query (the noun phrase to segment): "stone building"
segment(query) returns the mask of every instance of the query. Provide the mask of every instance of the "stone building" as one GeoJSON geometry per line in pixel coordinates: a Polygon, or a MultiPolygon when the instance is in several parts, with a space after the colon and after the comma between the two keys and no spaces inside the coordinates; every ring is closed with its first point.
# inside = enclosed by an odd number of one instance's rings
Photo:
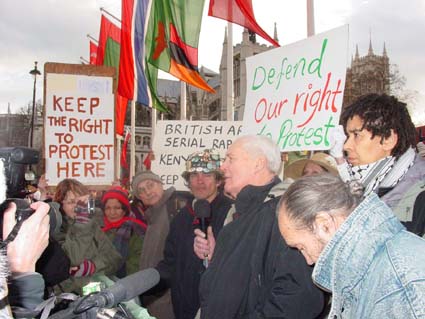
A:
{"type": "Polygon", "coordinates": [[[346,78],[346,82],[343,101],[343,107],[350,104],[355,100],[362,95],[370,93],[385,93],[390,94],[390,67],[389,60],[386,49],[385,42],[383,48],[383,52],[381,56],[374,54],[372,46],[372,42],[370,39],[368,53],[364,56],[360,56],[358,47],[356,44],[356,50],[355,55],[351,62],[351,66],[347,69],[346,78]]]}

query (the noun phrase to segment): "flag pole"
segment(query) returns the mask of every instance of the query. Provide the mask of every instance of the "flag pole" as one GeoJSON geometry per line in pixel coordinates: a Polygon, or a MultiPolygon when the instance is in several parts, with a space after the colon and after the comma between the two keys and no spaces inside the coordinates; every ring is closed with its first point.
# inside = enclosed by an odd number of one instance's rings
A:
{"type": "Polygon", "coordinates": [[[314,0],[307,0],[307,37],[309,37],[315,35],[315,30],[314,11],[314,0]]]}
{"type": "Polygon", "coordinates": [[[156,127],[157,111],[157,109],[153,108],[152,109],[152,123],[151,128],[152,126],[151,137],[151,148],[152,150],[152,145],[154,138],[156,127]]]}
{"type": "Polygon", "coordinates": [[[130,180],[132,180],[135,175],[135,168],[136,164],[135,157],[135,127],[136,107],[136,103],[134,98],[131,102],[131,114],[130,141],[131,146],[130,151],[130,180]]]}
{"type": "Polygon", "coordinates": [[[180,103],[180,120],[186,120],[187,108],[187,104],[186,99],[187,101],[186,88],[186,82],[182,81],[180,81],[180,98],[181,96],[180,103]]]}
{"type": "Polygon", "coordinates": [[[117,164],[115,178],[117,180],[119,180],[121,175],[120,173],[121,167],[121,142],[123,139],[122,135],[116,134],[117,152],[116,153],[116,162],[117,164]]]}
{"type": "Polygon", "coordinates": [[[88,38],[94,42],[96,43],[94,44],[98,44],[98,40],[97,40],[89,34],[87,34],[87,38],[88,38]]]}
{"type": "Polygon", "coordinates": [[[232,40],[233,34],[233,27],[231,22],[227,22],[227,59],[226,63],[227,67],[227,74],[226,97],[226,102],[227,108],[226,121],[233,121],[233,38],[232,40]]]}
{"type": "Polygon", "coordinates": [[[104,12],[114,19],[121,24],[121,20],[106,10],[102,7],[100,7],[100,11],[103,12],[104,12]]]}
{"type": "MultiPolygon", "coordinates": [[[[311,36],[315,35],[315,31],[314,12],[314,0],[307,0],[307,37],[311,37],[311,36]]],[[[314,152],[315,151],[310,151],[308,157],[310,158],[313,156],[314,152]]]]}

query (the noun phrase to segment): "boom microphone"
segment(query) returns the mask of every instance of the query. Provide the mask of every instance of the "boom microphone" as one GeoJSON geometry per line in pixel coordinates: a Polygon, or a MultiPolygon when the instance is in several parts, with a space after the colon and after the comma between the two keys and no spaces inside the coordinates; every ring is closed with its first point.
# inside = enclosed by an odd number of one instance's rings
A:
{"type": "Polygon", "coordinates": [[[89,297],[83,304],[90,305],[101,308],[111,308],[124,301],[128,301],[147,291],[159,283],[160,276],[157,270],[153,268],[149,268],[135,273],[119,280],[113,285],[111,287],[89,297]]]}
{"type": "MultiPolygon", "coordinates": [[[[206,219],[211,217],[211,207],[209,202],[205,199],[200,199],[196,201],[194,205],[194,209],[196,217],[200,219],[200,227],[201,229],[205,234],[207,237],[207,226],[206,219]]],[[[206,269],[208,266],[208,256],[205,256],[203,263],[206,269]]]]}

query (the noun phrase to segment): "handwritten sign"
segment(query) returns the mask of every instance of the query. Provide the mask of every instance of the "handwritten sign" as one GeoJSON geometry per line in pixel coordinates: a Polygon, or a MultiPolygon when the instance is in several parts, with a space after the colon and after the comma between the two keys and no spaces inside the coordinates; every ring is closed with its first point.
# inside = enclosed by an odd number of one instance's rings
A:
{"type": "Polygon", "coordinates": [[[62,74],[48,73],[46,77],[45,124],[45,144],[46,174],[50,185],[56,185],[65,178],[74,178],[87,185],[110,185],[114,178],[114,137],[115,133],[114,120],[114,103],[112,91],[113,77],[88,76],[68,74],[62,74]]]}
{"type": "Polygon", "coordinates": [[[153,142],[153,150],[155,155],[155,159],[152,163],[152,171],[159,175],[163,183],[165,188],[173,186],[178,190],[188,190],[181,175],[185,170],[185,164],[189,155],[197,151],[201,151],[205,149],[214,149],[219,152],[223,159],[229,145],[240,135],[242,127],[242,122],[238,121],[170,121],[158,121],[153,142]]]}
{"type": "Polygon", "coordinates": [[[281,150],[288,151],[329,149],[329,130],[338,124],[342,105],[347,63],[348,45],[348,25],[330,31],[284,47],[278,48],[247,58],[247,91],[243,122],[243,134],[257,134],[269,136],[278,144],[281,150]]]}

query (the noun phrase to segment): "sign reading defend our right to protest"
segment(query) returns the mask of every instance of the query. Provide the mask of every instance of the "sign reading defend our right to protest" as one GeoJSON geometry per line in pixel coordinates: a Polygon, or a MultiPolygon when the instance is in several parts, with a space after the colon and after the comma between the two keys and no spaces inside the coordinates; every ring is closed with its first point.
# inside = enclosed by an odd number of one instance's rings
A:
{"type": "Polygon", "coordinates": [[[242,125],[242,121],[184,121],[168,120],[166,121],[158,121],[155,129],[155,133],[153,141],[153,151],[156,159],[152,161],[152,171],[160,176],[165,188],[173,186],[178,190],[182,190],[187,191],[188,189],[184,184],[185,182],[181,175],[186,168],[185,164],[189,155],[195,152],[207,149],[213,149],[217,151],[223,159],[228,148],[237,137],[241,135],[242,125]]]}
{"type": "Polygon", "coordinates": [[[348,25],[346,25],[286,46],[275,49],[247,58],[247,91],[243,122],[243,134],[257,134],[269,136],[277,143],[282,151],[317,150],[330,149],[329,133],[332,128],[338,125],[342,106],[348,55],[348,25]]]}

